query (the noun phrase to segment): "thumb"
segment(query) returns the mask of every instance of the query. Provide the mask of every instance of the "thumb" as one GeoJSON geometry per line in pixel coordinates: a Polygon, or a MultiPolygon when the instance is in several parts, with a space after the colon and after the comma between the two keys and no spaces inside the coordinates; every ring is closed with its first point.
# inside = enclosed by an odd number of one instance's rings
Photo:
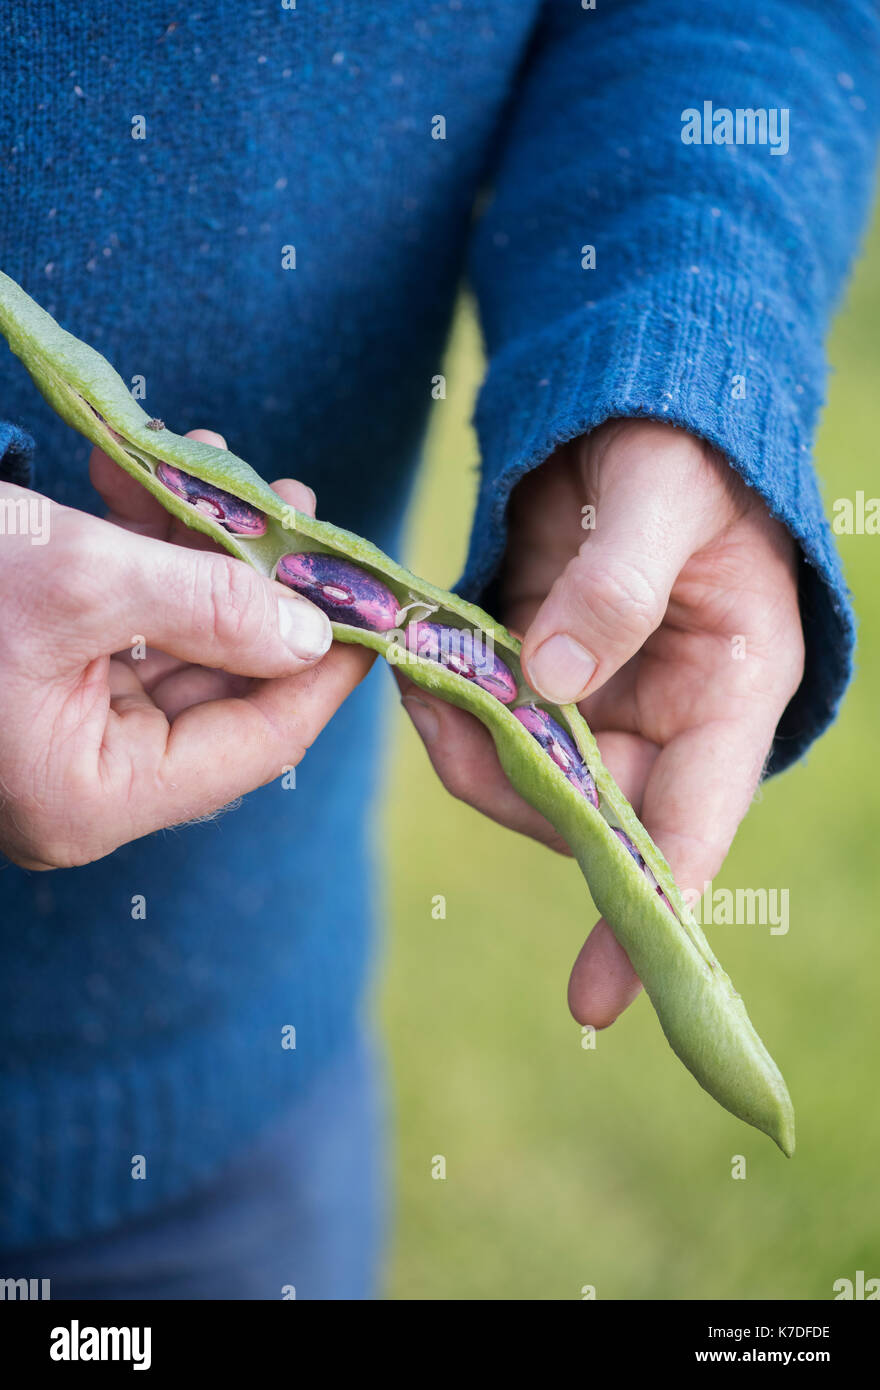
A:
{"type": "Polygon", "coordinates": [[[179,659],[241,675],[267,678],[294,674],[318,661],[330,647],[333,632],[326,616],[312,603],[255,571],[242,561],[220,553],[190,549],[123,530],[104,521],[92,521],[87,536],[78,535],[68,547],[59,541],[56,552],[65,582],[54,585],[56,618],[62,619],[67,638],[65,648],[73,663],[124,650],[139,640],[179,659]]]}
{"type": "Polygon", "coordinates": [[[656,454],[643,451],[626,460],[626,467],[610,469],[602,481],[595,528],[557,578],[532,623],[524,641],[522,659],[530,683],[541,696],[554,703],[578,702],[601,686],[636,653],[664,618],[672,588],[686,560],[709,539],[705,509],[689,504],[687,490],[659,466],[656,454]]]}

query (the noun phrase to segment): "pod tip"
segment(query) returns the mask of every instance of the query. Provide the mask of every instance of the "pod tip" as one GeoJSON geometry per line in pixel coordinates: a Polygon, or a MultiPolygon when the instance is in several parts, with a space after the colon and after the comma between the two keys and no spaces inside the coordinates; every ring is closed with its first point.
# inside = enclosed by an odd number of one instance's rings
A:
{"type": "Polygon", "coordinates": [[[787,1103],[782,1109],[771,1136],[785,1156],[789,1158],[793,1157],[795,1150],[795,1136],[794,1113],[790,1101],[786,1096],[787,1103]]]}

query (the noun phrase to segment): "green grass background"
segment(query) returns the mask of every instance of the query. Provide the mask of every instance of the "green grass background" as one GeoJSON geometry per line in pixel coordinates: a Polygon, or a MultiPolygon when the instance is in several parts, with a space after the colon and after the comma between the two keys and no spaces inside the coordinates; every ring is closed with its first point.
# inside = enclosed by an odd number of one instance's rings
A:
{"type": "MultiPolygon", "coordinates": [[[[595,913],[576,867],[477,815],[444,792],[404,714],[394,711],[393,755],[383,811],[389,925],[381,984],[381,1023],[389,1047],[394,1114],[393,1186],[396,1210],[385,1292],[394,1299],[579,1299],[583,1285],[594,1285],[599,1299],[830,1299],[836,1278],[880,1275],[877,1068],[880,779],[877,774],[880,536],[855,536],[839,542],[861,622],[858,674],[839,721],[801,764],[762,788],[714,885],[790,888],[790,931],[785,937],[758,926],[709,926],[708,935],[789,1084],[797,1115],[798,1153],[788,1162],[768,1139],[729,1116],[700,1089],[670,1051],[644,996],[588,1052],[564,1002],[568,970],[595,913]],[[431,1179],[432,1156],[445,1156],[447,1179],[431,1179]],[[447,897],[446,920],[432,918],[433,895],[447,897]],[[733,1155],[746,1158],[746,1180],[731,1178],[733,1155]]],[[[880,495],[880,223],[874,229],[830,342],[833,378],[816,454],[828,511],[835,496],[880,495]]],[[[477,445],[468,423],[483,366],[478,331],[466,301],[459,312],[446,364],[448,399],[436,404],[410,528],[406,562],[417,572],[448,585],[460,574],[476,489],[477,445]]]]}

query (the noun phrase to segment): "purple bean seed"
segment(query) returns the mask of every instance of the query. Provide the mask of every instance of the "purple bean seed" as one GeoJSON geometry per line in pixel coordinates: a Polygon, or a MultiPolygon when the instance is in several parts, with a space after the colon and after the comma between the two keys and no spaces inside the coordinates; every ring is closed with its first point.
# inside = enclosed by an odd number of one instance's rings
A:
{"type": "Polygon", "coordinates": [[[593,778],[573,740],[563,727],[541,708],[532,703],[511,711],[548,754],[554,762],[563,772],[569,782],[595,807],[599,807],[599,797],[593,778]]]}
{"type": "Polygon", "coordinates": [[[406,631],[407,648],[420,657],[439,663],[449,670],[466,678],[505,704],[512,702],[517,694],[516,682],[509,668],[498,658],[482,636],[474,631],[436,623],[418,621],[410,624],[406,631]]]}
{"type": "Polygon", "coordinates": [[[628,835],[618,828],[614,828],[614,832],[635,861],[637,865],[652,883],[657,893],[661,898],[667,908],[674,914],[674,908],[655,878],[652,872],[648,867],[644,859],[628,835]]]}
{"type": "Polygon", "coordinates": [[[285,555],[279,560],[275,577],[281,582],[303,594],[319,607],[332,621],[377,632],[388,631],[396,626],[399,603],[394,594],[383,584],[367,572],[349,561],[319,552],[305,552],[285,555]]]}
{"type": "Polygon", "coordinates": [[[263,535],[267,528],[266,516],[257,509],[215,486],[186,473],[164,462],[159,462],[157,469],[157,478],[172,492],[189,503],[196,509],[232,533],[254,537],[263,535]]]}

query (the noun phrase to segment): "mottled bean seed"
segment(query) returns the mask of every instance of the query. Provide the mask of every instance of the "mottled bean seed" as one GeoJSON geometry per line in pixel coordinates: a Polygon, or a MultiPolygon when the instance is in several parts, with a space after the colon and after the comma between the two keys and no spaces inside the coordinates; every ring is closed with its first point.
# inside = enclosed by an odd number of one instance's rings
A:
{"type": "Polygon", "coordinates": [[[498,658],[482,634],[475,634],[473,630],[417,620],[406,628],[406,642],[408,649],[423,658],[437,662],[453,672],[464,677],[494,696],[505,704],[512,702],[517,696],[517,684],[509,668],[498,658]]]}
{"type": "Polygon", "coordinates": [[[599,797],[593,778],[570,735],[544,710],[532,703],[511,711],[548,754],[554,762],[563,772],[567,780],[581,792],[595,807],[599,807],[599,797]]]}
{"type": "Polygon", "coordinates": [[[399,605],[397,598],[385,585],[357,565],[334,556],[318,552],[286,554],[278,561],[275,578],[306,596],[333,621],[377,632],[389,631],[395,627],[399,605]]]}
{"type": "Polygon", "coordinates": [[[156,471],[157,477],[169,490],[233,534],[256,537],[265,534],[267,527],[266,517],[258,510],[233,495],[164,462],[159,462],[156,471]]]}

